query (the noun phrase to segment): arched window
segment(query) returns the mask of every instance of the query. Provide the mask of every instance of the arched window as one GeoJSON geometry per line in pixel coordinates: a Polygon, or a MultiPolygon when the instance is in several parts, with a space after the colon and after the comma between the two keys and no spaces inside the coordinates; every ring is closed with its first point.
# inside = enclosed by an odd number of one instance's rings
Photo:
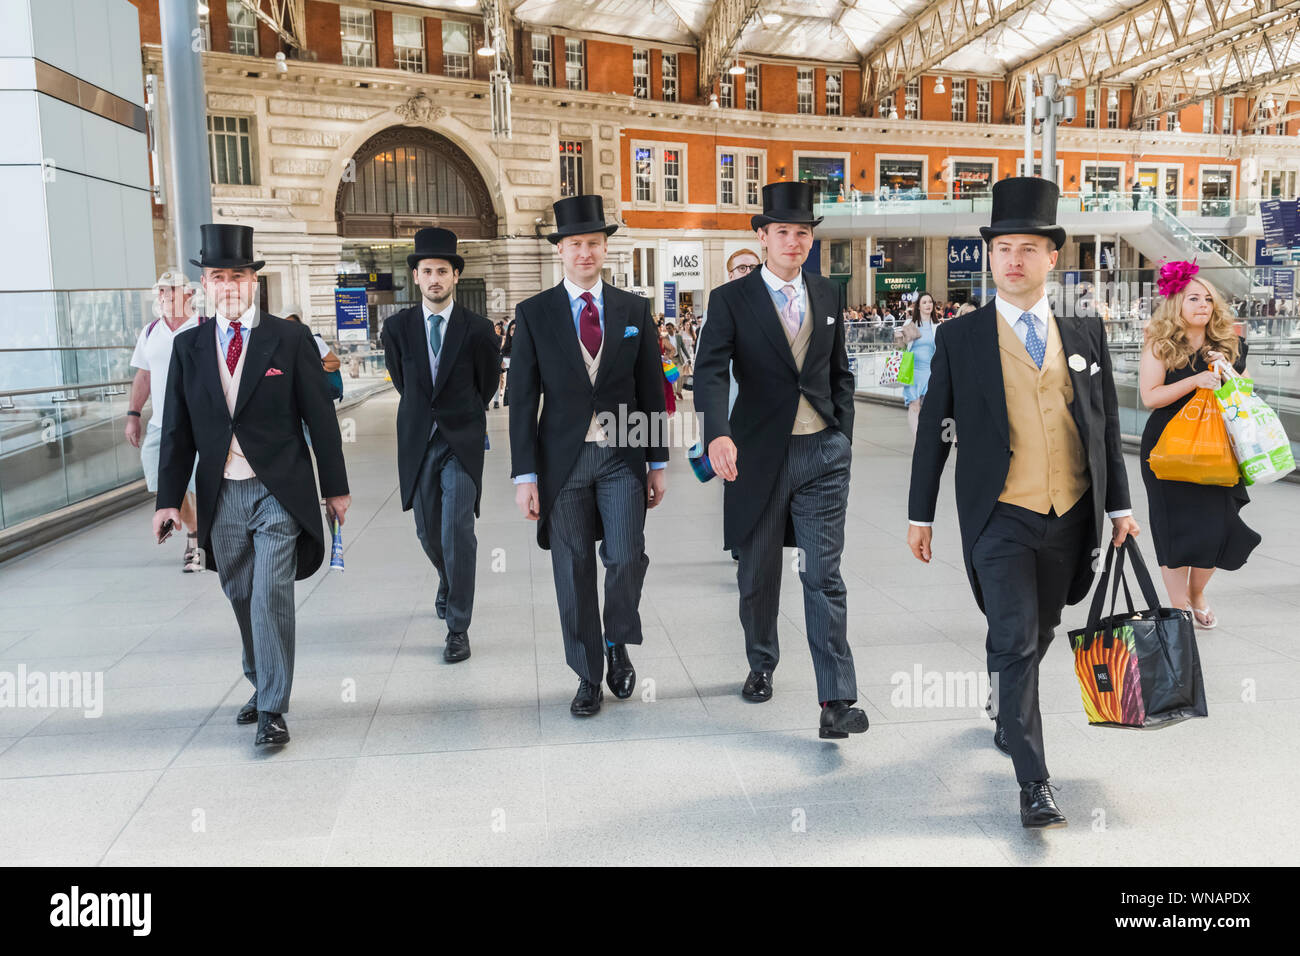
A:
{"type": "Polygon", "coordinates": [[[341,237],[409,239],[419,229],[433,225],[453,230],[461,239],[489,239],[497,237],[497,218],[487,187],[469,157],[447,138],[424,128],[394,127],[377,134],[364,144],[354,158],[353,179],[341,181],[336,201],[336,217],[341,237]]]}

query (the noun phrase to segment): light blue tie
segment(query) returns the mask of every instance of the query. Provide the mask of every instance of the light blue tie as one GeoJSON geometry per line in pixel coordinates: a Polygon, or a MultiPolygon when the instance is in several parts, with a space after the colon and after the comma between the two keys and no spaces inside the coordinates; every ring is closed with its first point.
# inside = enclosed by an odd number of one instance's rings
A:
{"type": "Polygon", "coordinates": [[[430,315],[428,320],[429,338],[432,351],[436,357],[439,354],[441,345],[441,337],[440,328],[441,320],[440,315],[430,315]]]}
{"type": "Polygon", "coordinates": [[[1035,314],[1031,312],[1023,312],[1019,321],[1025,324],[1027,328],[1025,346],[1030,356],[1034,361],[1037,367],[1041,369],[1045,356],[1045,343],[1038,333],[1038,320],[1035,314]]]}

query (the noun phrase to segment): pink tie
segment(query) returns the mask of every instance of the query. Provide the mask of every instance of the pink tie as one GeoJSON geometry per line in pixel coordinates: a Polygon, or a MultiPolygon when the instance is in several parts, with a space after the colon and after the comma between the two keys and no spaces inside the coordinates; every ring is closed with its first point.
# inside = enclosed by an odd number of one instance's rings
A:
{"type": "Polygon", "coordinates": [[[593,357],[598,353],[601,346],[602,338],[598,312],[594,304],[594,299],[590,292],[583,292],[580,297],[585,303],[579,315],[580,338],[583,345],[593,357]]]}
{"type": "Polygon", "coordinates": [[[801,322],[801,318],[797,303],[796,290],[792,285],[786,284],[781,291],[786,298],[786,302],[781,311],[781,317],[792,339],[797,335],[801,322]]]}

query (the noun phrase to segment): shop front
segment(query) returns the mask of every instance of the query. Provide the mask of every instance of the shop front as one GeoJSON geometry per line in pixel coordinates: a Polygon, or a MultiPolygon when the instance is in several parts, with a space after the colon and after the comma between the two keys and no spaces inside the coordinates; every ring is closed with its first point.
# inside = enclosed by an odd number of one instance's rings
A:
{"type": "Polygon", "coordinates": [[[878,170],[877,181],[881,198],[893,200],[902,199],[926,199],[927,187],[925,179],[925,160],[920,158],[894,158],[880,157],[878,161],[878,170]]]}

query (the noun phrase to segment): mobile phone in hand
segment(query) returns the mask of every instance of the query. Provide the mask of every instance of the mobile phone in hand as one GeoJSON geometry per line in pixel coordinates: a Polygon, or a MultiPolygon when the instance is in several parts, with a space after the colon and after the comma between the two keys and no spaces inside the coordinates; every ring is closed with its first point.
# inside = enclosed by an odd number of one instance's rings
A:
{"type": "Polygon", "coordinates": [[[163,543],[171,534],[174,529],[174,521],[169,518],[162,525],[159,532],[158,539],[159,544],[163,543]]]}

